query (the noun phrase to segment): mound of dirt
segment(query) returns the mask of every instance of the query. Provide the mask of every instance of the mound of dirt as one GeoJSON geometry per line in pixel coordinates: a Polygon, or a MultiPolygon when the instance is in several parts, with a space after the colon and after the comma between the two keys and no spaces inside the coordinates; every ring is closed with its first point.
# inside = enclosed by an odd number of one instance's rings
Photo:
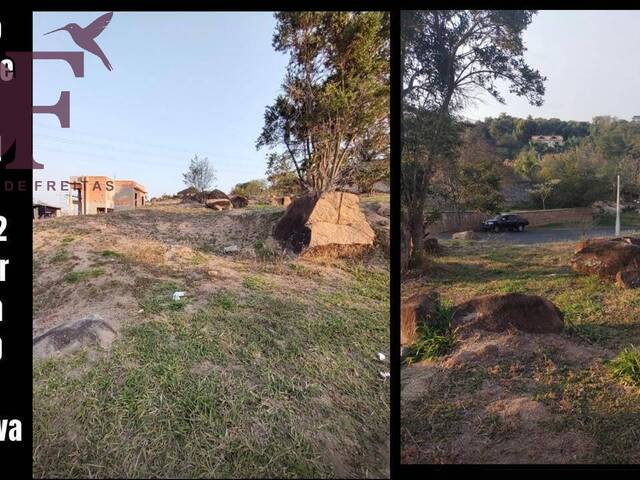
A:
{"type": "Polygon", "coordinates": [[[452,324],[464,331],[479,329],[496,332],[502,332],[514,328],[521,331],[531,333],[558,333],[562,331],[564,325],[562,312],[551,302],[541,296],[514,293],[506,294],[491,294],[477,297],[458,306],[455,312],[452,324]]]}
{"type": "Polygon", "coordinates": [[[594,274],[610,280],[614,279],[619,273],[624,271],[629,272],[620,276],[619,284],[626,287],[637,286],[638,282],[630,280],[640,274],[640,239],[628,237],[608,239],[590,239],[579,243],[576,247],[574,255],[571,260],[571,266],[575,271],[586,274],[594,274]]]}
{"type": "Polygon", "coordinates": [[[321,194],[308,194],[297,198],[291,203],[273,231],[273,237],[284,247],[305,256],[336,256],[353,255],[373,245],[375,234],[365,217],[360,208],[358,195],[344,192],[326,192],[321,194]]]}
{"type": "Polygon", "coordinates": [[[544,354],[548,362],[566,367],[584,368],[588,365],[600,362],[608,353],[597,347],[572,341],[559,335],[538,335],[519,332],[497,333],[478,331],[460,341],[455,352],[440,361],[427,360],[402,368],[401,405],[403,430],[408,432],[403,438],[402,463],[578,463],[595,448],[593,440],[585,433],[574,428],[555,429],[548,426],[563,422],[565,412],[560,412],[548,407],[536,397],[542,385],[536,377],[531,375],[518,375],[516,371],[530,371],[544,354]],[[438,412],[450,412],[444,421],[438,412]],[[477,378],[483,379],[480,383],[475,383],[477,378]]]}
{"type": "Polygon", "coordinates": [[[430,315],[434,314],[439,300],[439,294],[435,291],[424,293],[419,293],[402,300],[401,305],[401,345],[410,345],[415,341],[417,329],[430,315]]]}
{"type": "Polygon", "coordinates": [[[105,321],[97,315],[92,315],[71,323],[60,325],[40,335],[33,339],[33,355],[40,358],[69,353],[85,347],[90,347],[99,346],[103,348],[108,348],[114,339],[116,334],[115,330],[105,321]]]}

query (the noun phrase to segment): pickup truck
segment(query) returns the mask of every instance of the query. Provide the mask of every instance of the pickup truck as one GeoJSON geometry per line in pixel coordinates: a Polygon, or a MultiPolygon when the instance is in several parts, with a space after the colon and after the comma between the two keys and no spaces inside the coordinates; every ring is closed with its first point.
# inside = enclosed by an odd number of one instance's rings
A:
{"type": "Polygon", "coordinates": [[[485,231],[489,231],[497,233],[505,230],[522,232],[529,223],[526,219],[518,215],[512,214],[499,214],[492,218],[483,222],[481,227],[485,231]]]}

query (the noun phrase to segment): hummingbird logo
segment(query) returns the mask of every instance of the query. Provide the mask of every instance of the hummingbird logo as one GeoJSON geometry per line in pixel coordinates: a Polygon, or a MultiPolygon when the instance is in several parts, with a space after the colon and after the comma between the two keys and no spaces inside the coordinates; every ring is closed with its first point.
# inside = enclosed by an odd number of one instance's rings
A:
{"type": "Polygon", "coordinates": [[[108,70],[113,70],[113,69],[108,59],[102,50],[96,42],[95,38],[100,35],[110,22],[114,12],[110,12],[99,17],[84,28],[75,23],[71,23],[43,35],[47,35],[59,31],[67,31],[70,35],[73,41],[81,48],[99,57],[108,70]]]}

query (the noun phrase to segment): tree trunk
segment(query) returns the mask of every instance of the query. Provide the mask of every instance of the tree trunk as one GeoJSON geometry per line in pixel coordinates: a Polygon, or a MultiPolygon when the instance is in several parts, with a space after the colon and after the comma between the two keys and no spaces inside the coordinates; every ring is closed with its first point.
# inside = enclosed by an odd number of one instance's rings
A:
{"type": "Polygon", "coordinates": [[[423,240],[424,232],[424,205],[423,201],[419,201],[411,207],[408,216],[409,216],[408,221],[411,244],[411,248],[410,267],[419,269],[424,265],[425,259],[424,244],[423,240]]]}
{"type": "Polygon", "coordinates": [[[405,218],[401,223],[401,244],[400,248],[401,262],[401,271],[402,273],[406,272],[409,268],[412,252],[412,243],[410,230],[408,226],[408,223],[405,218]]]}

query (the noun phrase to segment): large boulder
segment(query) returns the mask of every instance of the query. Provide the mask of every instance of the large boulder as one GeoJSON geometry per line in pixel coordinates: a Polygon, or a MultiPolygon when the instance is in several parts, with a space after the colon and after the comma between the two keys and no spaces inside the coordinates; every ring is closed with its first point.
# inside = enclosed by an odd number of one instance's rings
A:
{"type": "Polygon", "coordinates": [[[640,272],[640,243],[637,238],[627,237],[608,239],[590,239],[579,243],[571,260],[571,267],[576,271],[586,274],[594,274],[607,279],[614,279],[619,272],[624,271],[631,271],[640,272]]]}
{"type": "Polygon", "coordinates": [[[378,181],[373,184],[371,190],[372,192],[385,193],[390,193],[390,187],[388,183],[382,181],[378,181]]]}
{"type": "Polygon", "coordinates": [[[540,296],[514,293],[506,294],[490,294],[477,297],[456,307],[452,322],[453,326],[462,330],[472,330],[477,329],[495,332],[499,332],[514,329],[530,333],[558,333],[562,331],[564,325],[562,312],[550,301],[540,296]]]}
{"type": "Polygon", "coordinates": [[[189,187],[180,191],[176,194],[179,197],[187,198],[199,196],[199,190],[192,186],[189,187]]]}
{"type": "Polygon", "coordinates": [[[235,195],[229,198],[234,208],[244,208],[248,206],[249,202],[247,198],[243,196],[237,195],[235,195]]]}
{"type": "Polygon", "coordinates": [[[345,192],[325,192],[321,194],[308,194],[297,198],[291,203],[274,229],[273,236],[282,246],[296,253],[308,256],[340,256],[357,254],[372,246],[375,238],[375,233],[369,224],[360,208],[359,199],[357,195],[345,192]]]}
{"type": "Polygon", "coordinates": [[[385,217],[390,218],[391,214],[390,204],[387,202],[380,202],[377,210],[377,214],[385,217]]]}
{"type": "Polygon", "coordinates": [[[233,208],[232,202],[228,199],[209,199],[205,201],[207,207],[217,211],[225,210],[229,210],[233,208]]]}
{"type": "Polygon", "coordinates": [[[617,272],[616,277],[616,285],[622,288],[627,288],[631,289],[640,287],[640,270],[636,268],[637,269],[627,269],[617,272]]]}
{"type": "Polygon", "coordinates": [[[224,199],[229,200],[229,196],[220,190],[216,189],[213,190],[208,192],[206,192],[206,199],[209,200],[224,199]]]}
{"type": "Polygon", "coordinates": [[[53,356],[57,354],[69,353],[85,347],[94,347],[99,346],[103,348],[109,347],[114,339],[116,334],[115,330],[105,321],[97,315],[92,315],[77,321],[55,327],[40,335],[33,339],[33,355],[40,358],[53,356]]]}
{"type": "Polygon", "coordinates": [[[417,338],[417,331],[418,327],[425,323],[430,315],[435,314],[439,300],[438,292],[433,291],[416,294],[401,300],[401,345],[404,346],[413,344],[417,338]]]}

